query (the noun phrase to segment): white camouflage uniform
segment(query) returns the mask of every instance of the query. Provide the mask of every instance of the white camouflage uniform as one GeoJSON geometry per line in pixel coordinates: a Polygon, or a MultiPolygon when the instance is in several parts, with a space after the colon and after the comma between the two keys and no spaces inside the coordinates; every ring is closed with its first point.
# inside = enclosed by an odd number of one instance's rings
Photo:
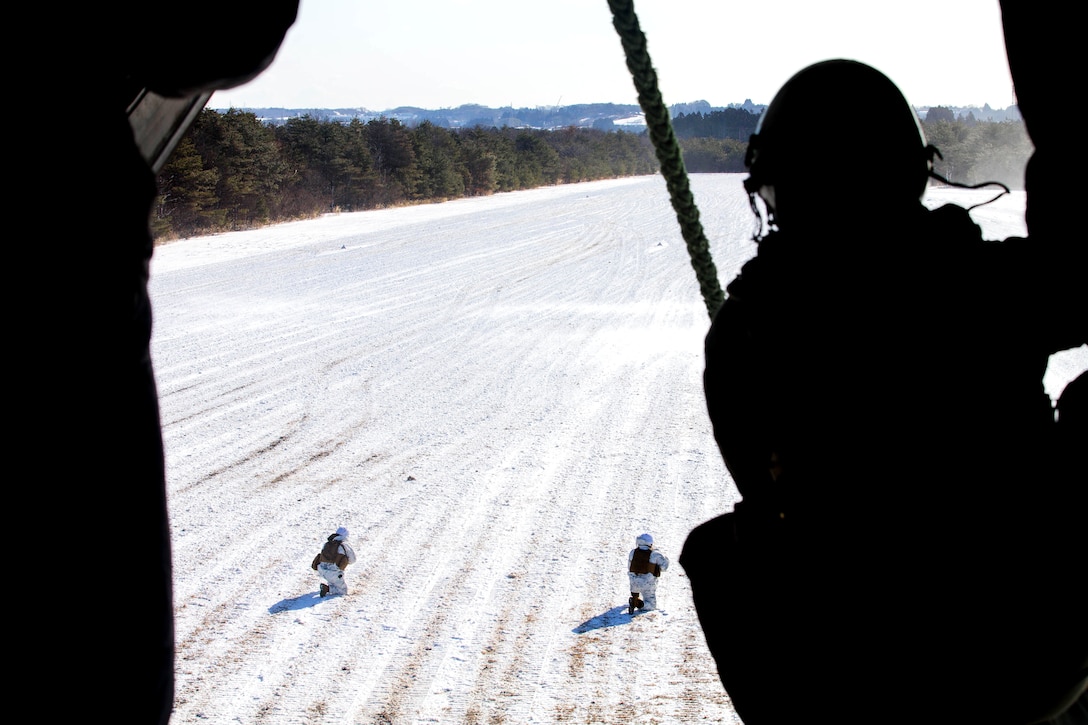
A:
{"type": "MultiPolygon", "coordinates": [[[[348,591],[343,571],[334,563],[322,562],[318,565],[318,574],[328,583],[330,595],[346,595],[348,591]]],[[[341,527],[337,530],[335,540],[341,542],[337,551],[347,556],[349,565],[355,563],[356,555],[352,548],[347,542],[348,529],[341,527]]]]}
{"type": "MultiPolygon", "coordinates": [[[[656,595],[657,577],[651,573],[637,574],[629,571],[628,575],[630,587],[630,592],[640,595],[645,604],[643,610],[648,611],[657,608],[656,595]]],[[[668,568],[669,560],[661,553],[653,548],[653,537],[647,533],[639,536],[636,540],[637,548],[630,551],[628,561],[629,565],[638,549],[651,550],[650,559],[650,564],[657,564],[662,572],[668,568]]]]}

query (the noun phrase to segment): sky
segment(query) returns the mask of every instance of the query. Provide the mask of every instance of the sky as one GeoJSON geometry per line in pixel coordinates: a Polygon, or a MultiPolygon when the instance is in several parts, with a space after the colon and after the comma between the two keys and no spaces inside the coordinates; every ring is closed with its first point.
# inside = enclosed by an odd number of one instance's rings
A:
{"type": "MultiPolygon", "coordinates": [[[[535,107],[589,103],[637,104],[637,97],[607,0],[415,0],[411,2],[375,2],[371,0],[301,0],[299,15],[272,65],[253,82],[214,94],[207,107],[362,108],[376,112],[409,105],[433,110],[475,104],[493,107],[535,107]]],[[[847,57],[874,65],[895,81],[913,106],[1009,106],[1015,102],[1005,55],[998,0],[915,0],[901,4],[865,0],[771,0],[740,2],[725,0],[636,0],[634,4],[666,105],[704,100],[717,107],[746,101],[768,104],[782,84],[802,67],[827,58],[847,57]]]]}
{"type": "MultiPolygon", "coordinates": [[[[409,207],[344,214],[158,245],[151,260],[152,354],[160,400],[173,550],[177,688],[171,725],[418,723],[739,723],[722,688],[695,614],[679,551],[692,527],[732,508],[737,498],[713,440],[702,391],[702,342],[710,323],[663,179],[657,175],[551,187],[409,207]],[[659,580],[657,611],[628,616],[625,558],[643,531],[672,563],[659,580]],[[345,573],[349,594],[321,599],[310,563],[328,534],[343,525],[359,558],[345,573]]],[[[693,175],[691,182],[721,281],[728,281],[754,252],[752,218],[739,174],[693,175]]],[[[971,213],[991,239],[1023,233],[1024,193],[1015,192],[971,213]]],[[[1052,395],[1088,364],[1088,347],[1054,357],[1044,382],[1052,395]]],[[[935,201],[971,205],[992,192],[945,189],[926,192],[935,201]]],[[[814,702],[814,722],[835,720],[814,702]]]]}

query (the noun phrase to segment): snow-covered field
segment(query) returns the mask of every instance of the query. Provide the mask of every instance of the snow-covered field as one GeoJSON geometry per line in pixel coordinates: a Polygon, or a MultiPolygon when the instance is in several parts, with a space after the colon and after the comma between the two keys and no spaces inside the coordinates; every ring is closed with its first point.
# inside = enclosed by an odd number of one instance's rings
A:
{"type": "MultiPolygon", "coordinates": [[[[174,723],[306,724],[311,723],[738,723],[704,643],[678,554],[691,527],[732,507],[736,495],[716,451],[702,397],[702,341],[710,322],[662,178],[654,176],[532,190],[426,206],[338,215],[258,230],[176,242],[157,248],[152,264],[153,354],[160,391],[174,544],[177,674],[174,723]],[[626,555],[645,530],[674,564],[660,579],[659,611],[627,617],[626,555]],[[310,562],[329,532],[347,526],[360,561],[347,570],[349,596],[321,599],[310,562]]],[[[694,175],[692,186],[723,286],[753,252],[754,222],[738,175],[694,175]]],[[[974,213],[993,239],[1023,232],[1021,193],[974,213]]],[[[1054,360],[1049,385],[1057,388],[1088,364],[1084,348],[1054,360]]],[[[985,199],[991,192],[941,191],[934,199],[985,199]]]]}

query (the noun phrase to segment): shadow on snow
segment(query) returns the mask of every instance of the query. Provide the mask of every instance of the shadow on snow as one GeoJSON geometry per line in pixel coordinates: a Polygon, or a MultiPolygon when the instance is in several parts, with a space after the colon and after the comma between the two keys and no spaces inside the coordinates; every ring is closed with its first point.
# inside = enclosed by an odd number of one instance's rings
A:
{"type": "Polygon", "coordinates": [[[296,611],[314,606],[324,600],[319,596],[318,592],[312,592],[299,596],[290,598],[286,598],[269,607],[269,614],[275,614],[284,611],[296,611]]]}
{"type": "MultiPolygon", "coordinates": [[[[599,629],[625,624],[632,621],[632,615],[627,615],[627,605],[622,605],[608,610],[601,614],[595,616],[576,627],[572,631],[576,634],[580,634],[599,629]]],[[[638,616],[638,612],[633,616],[638,616]]]]}

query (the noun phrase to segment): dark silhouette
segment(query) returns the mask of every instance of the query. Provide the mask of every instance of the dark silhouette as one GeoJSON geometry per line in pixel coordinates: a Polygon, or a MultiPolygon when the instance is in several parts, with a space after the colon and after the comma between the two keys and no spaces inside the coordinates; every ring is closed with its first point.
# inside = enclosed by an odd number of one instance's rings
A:
{"type": "MultiPolygon", "coordinates": [[[[1081,585],[1088,530],[1083,439],[1061,436],[1042,380],[1050,354],[1086,344],[1083,230],[1065,222],[1072,194],[1054,152],[1063,139],[1039,98],[1050,75],[1061,72],[1056,39],[1038,32],[1050,20],[1037,3],[1003,2],[1007,51],[1025,121],[1035,147],[1026,175],[1028,237],[986,242],[965,209],[950,205],[929,212],[920,202],[935,156],[911,108],[893,83],[874,68],[847,59],[818,63],[799,72],[776,94],[749,143],[747,188],[761,223],[757,254],[731,283],[706,339],[705,394],[717,444],[743,499],[733,511],[696,527],[679,558],[691,581],[695,605],[725,688],[746,725],[808,722],[821,716],[838,723],[1002,723],[1079,722],[1071,705],[1088,684],[1088,601],[1081,585]],[[813,112],[819,104],[837,106],[865,97],[867,123],[856,127],[813,112]]],[[[1075,398],[1066,422],[1076,425],[1075,398]]]]}
{"type": "Polygon", "coordinates": [[[152,244],[148,221],[156,190],[154,176],[127,116],[128,106],[144,89],[166,98],[186,98],[245,82],[268,66],[296,16],[297,0],[268,2],[121,3],[34,8],[26,25],[34,52],[19,74],[35,79],[20,102],[43,105],[59,93],[79,118],[51,116],[33,128],[34,136],[14,146],[28,151],[29,163],[11,165],[20,174],[17,186],[31,209],[33,230],[14,264],[25,299],[11,349],[18,351],[13,379],[18,381],[14,413],[19,425],[11,449],[27,453],[36,501],[46,500],[45,511],[22,517],[38,539],[42,528],[52,533],[44,555],[57,562],[63,585],[36,592],[32,623],[48,633],[49,647],[31,647],[35,689],[45,691],[44,674],[72,674],[77,694],[50,699],[38,717],[63,722],[96,719],[141,723],[167,723],[173,705],[174,665],[171,554],[158,400],[149,348],[152,319],[146,283],[152,244]]]}

